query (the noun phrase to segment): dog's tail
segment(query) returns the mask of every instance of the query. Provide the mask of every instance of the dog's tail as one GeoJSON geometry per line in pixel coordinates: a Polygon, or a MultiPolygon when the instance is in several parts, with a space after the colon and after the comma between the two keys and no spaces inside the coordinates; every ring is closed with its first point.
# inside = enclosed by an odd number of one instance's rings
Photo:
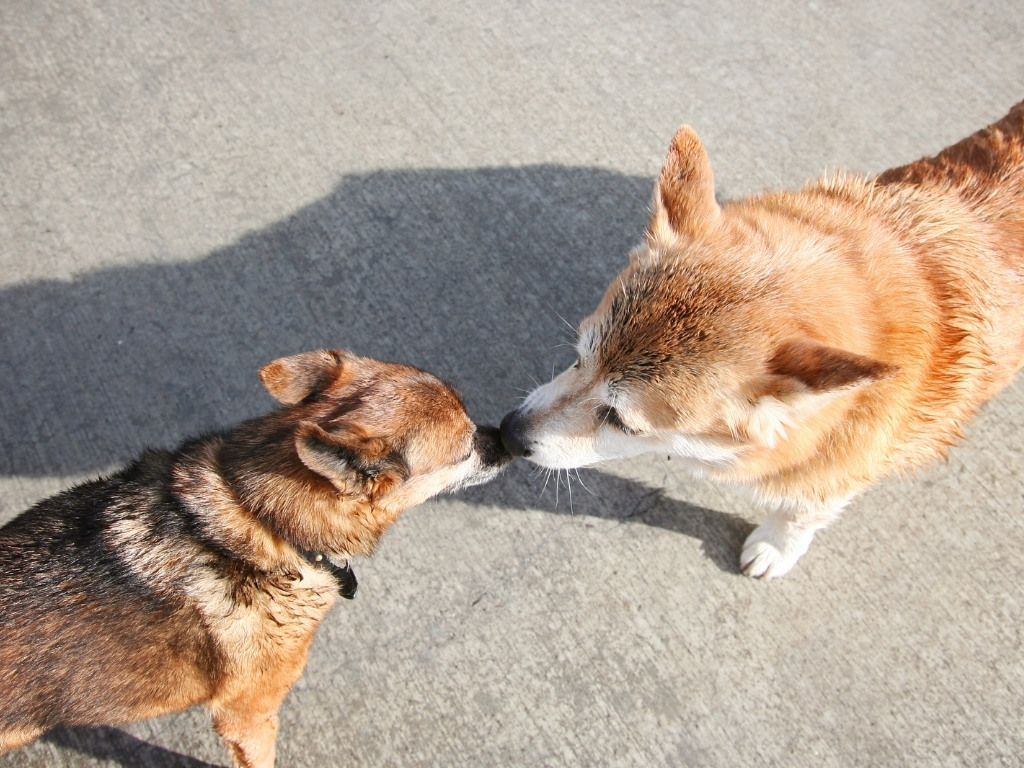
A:
{"type": "Polygon", "coordinates": [[[876,183],[884,185],[898,183],[917,185],[937,185],[958,194],[970,203],[984,209],[987,216],[996,220],[1020,222],[1024,226],[1024,100],[1014,106],[1001,120],[948,147],[934,157],[923,158],[913,163],[886,171],[877,177],[876,183]]]}

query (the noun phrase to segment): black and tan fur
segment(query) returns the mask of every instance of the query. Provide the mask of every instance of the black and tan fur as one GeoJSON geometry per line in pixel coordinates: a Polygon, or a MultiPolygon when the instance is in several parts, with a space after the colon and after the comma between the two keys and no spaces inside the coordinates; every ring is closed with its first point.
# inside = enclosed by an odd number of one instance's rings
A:
{"type": "Polygon", "coordinates": [[[475,426],[452,388],[424,371],[334,351],[318,351],[277,360],[259,371],[265,387],[284,407],[226,432],[186,442],[173,452],[149,451],[115,475],[78,486],[41,502],[0,529],[0,752],[19,746],[54,727],[122,723],[205,703],[237,766],[273,766],[279,706],[303,670],[315,630],[336,599],[340,583],[327,564],[370,553],[398,514],[438,493],[491,479],[510,459],[495,429],[475,426]]]}

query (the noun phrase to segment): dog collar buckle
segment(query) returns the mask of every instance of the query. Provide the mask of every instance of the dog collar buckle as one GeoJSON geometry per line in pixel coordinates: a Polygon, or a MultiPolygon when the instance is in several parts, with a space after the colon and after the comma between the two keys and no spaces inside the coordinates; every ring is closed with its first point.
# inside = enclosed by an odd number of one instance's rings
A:
{"type": "Polygon", "coordinates": [[[352,600],[356,594],[358,582],[350,563],[347,560],[343,566],[338,566],[328,560],[328,569],[339,579],[339,593],[344,599],[352,600]]]}
{"type": "Polygon", "coordinates": [[[344,599],[352,600],[357,592],[358,582],[350,563],[346,560],[343,566],[337,565],[322,553],[306,556],[312,564],[325,568],[337,578],[339,583],[339,593],[344,599]]]}

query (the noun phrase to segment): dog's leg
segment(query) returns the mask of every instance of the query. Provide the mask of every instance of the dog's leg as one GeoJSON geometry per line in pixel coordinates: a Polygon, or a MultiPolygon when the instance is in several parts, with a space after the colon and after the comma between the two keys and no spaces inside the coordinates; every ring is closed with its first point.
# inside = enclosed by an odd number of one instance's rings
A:
{"type": "Polygon", "coordinates": [[[235,701],[212,705],[215,729],[227,746],[237,768],[273,768],[275,760],[276,740],[278,729],[278,712],[276,707],[271,711],[255,711],[243,698],[235,701]]]}
{"type": "Polygon", "coordinates": [[[816,531],[826,526],[838,516],[849,499],[842,499],[813,505],[790,500],[782,502],[746,540],[740,558],[740,567],[743,573],[752,577],[768,579],[785,575],[808,549],[816,531]]]}

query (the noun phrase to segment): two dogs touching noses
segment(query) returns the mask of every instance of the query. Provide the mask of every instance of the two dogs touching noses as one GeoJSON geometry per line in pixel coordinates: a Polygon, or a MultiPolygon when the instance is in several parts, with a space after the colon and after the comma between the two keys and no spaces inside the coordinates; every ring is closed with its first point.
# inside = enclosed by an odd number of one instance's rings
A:
{"type": "Polygon", "coordinates": [[[454,389],[425,371],[326,349],[283,358],[261,368],[260,379],[281,408],[232,429],[187,441],[173,451],[148,451],[117,473],[47,498],[0,529],[0,752],[21,746],[52,727],[124,723],[205,702],[236,766],[270,768],[274,763],[279,707],[304,668],[314,631],[339,595],[352,598],[356,584],[348,559],[368,555],[403,510],[447,491],[490,480],[517,455],[545,467],[568,468],[654,451],[680,456],[695,473],[747,486],[772,509],[740,553],[741,570],[769,579],[789,571],[814,537],[860,491],[885,474],[940,456],[983,402],[1008,383],[1024,361],[1024,107],[1022,102],[1000,121],[932,157],[870,178],[838,175],[793,192],[769,193],[721,206],[715,200],[711,163],[693,130],[677,132],[655,189],[653,215],[646,235],[593,314],[580,323],[576,364],[536,390],[496,428],[474,425],[454,389]]]}

